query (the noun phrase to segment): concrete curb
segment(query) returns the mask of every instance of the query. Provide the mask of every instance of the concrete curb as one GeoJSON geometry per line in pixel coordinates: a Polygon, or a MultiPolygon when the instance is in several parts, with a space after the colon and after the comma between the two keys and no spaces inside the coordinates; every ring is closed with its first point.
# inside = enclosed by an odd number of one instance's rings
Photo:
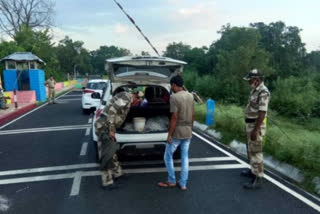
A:
{"type": "Polygon", "coordinates": [[[25,113],[26,113],[37,107],[38,106],[34,103],[33,103],[31,104],[30,104],[21,108],[17,109],[17,110],[5,115],[0,118],[0,126],[1,126],[22,115],[25,113]]]}

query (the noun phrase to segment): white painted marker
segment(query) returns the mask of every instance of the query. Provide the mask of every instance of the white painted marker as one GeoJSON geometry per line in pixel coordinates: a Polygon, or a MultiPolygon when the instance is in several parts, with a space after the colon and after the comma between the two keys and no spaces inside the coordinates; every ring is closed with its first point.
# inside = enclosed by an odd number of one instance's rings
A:
{"type": "Polygon", "coordinates": [[[87,152],[88,143],[86,142],[85,141],[82,145],[80,153],[80,156],[85,156],[87,152]]]}
{"type": "MultiPolygon", "coordinates": [[[[313,208],[319,212],[320,212],[320,206],[311,201],[300,194],[291,189],[284,185],[267,175],[264,175],[264,178],[268,180],[272,183],[288,193],[292,195],[306,204],[313,208]]],[[[224,150],[210,141],[200,135],[195,132],[193,132],[193,136],[194,135],[208,144],[225,154],[236,159],[237,161],[243,165],[248,168],[249,166],[250,165],[230,153],[224,150]]]]}
{"type": "Polygon", "coordinates": [[[80,190],[81,181],[82,173],[83,172],[80,171],[76,172],[74,177],[73,184],[71,189],[70,196],[75,196],[79,194],[80,190]]]}
{"type": "Polygon", "coordinates": [[[88,136],[90,134],[91,128],[87,128],[86,131],[85,136],[88,136]]]}

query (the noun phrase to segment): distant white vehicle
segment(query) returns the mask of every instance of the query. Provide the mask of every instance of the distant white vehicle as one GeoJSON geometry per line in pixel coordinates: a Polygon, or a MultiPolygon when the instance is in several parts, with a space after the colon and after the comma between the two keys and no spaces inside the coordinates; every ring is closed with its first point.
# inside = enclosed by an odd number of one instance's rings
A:
{"type": "Polygon", "coordinates": [[[103,89],[108,87],[109,83],[109,80],[101,79],[97,79],[93,80],[89,80],[87,86],[83,88],[82,99],[82,107],[83,113],[90,113],[90,112],[95,110],[100,104],[100,99],[102,95],[103,89]]]}
{"type": "Polygon", "coordinates": [[[163,153],[167,138],[168,130],[168,122],[158,127],[156,126],[164,120],[169,121],[170,115],[169,107],[170,89],[170,78],[182,72],[185,62],[165,57],[152,57],[150,56],[136,57],[129,56],[105,60],[106,70],[110,79],[110,86],[103,91],[103,95],[101,99],[101,104],[97,109],[93,118],[92,135],[93,141],[97,141],[94,124],[96,120],[100,116],[102,111],[114,95],[123,90],[128,91],[138,87],[143,88],[146,102],[145,106],[132,107],[122,127],[116,129],[116,139],[120,148],[119,152],[127,153],[136,153],[142,150],[151,150],[163,153]],[[131,128],[135,117],[142,117],[146,119],[145,131],[139,132],[131,128]],[[151,126],[155,128],[154,130],[151,126]]]}

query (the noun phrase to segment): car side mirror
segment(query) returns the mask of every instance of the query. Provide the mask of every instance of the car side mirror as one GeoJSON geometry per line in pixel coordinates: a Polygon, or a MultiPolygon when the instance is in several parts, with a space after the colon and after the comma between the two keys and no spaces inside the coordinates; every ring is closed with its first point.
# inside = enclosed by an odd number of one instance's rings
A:
{"type": "Polygon", "coordinates": [[[100,93],[96,92],[92,93],[91,97],[94,99],[100,99],[101,98],[100,93]]]}

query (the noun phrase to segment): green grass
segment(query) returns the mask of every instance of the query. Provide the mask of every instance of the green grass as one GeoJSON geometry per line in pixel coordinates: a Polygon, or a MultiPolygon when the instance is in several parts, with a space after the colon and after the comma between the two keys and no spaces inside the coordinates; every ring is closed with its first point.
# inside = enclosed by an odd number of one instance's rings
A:
{"type": "MultiPolygon", "coordinates": [[[[314,192],[314,187],[311,181],[314,176],[320,176],[320,118],[315,118],[311,120],[302,122],[294,118],[288,118],[282,117],[275,112],[269,112],[268,118],[267,131],[264,148],[264,152],[271,155],[278,160],[292,165],[300,169],[304,174],[306,179],[302,186],[309,191],[314,192]]],[[[244,108],[233,105],[225,105],[217,104],[215,114],[215,125],[211,127],[222,133],[222,143],[229,144],[234,139],[242,142],[246,142],[244,117],[243,112],[244,108]]],[[[197,121],[204,123],[205,121],[206,106],[203,104],[201,105],[197,105],[195,109],[197,121]]]]}

